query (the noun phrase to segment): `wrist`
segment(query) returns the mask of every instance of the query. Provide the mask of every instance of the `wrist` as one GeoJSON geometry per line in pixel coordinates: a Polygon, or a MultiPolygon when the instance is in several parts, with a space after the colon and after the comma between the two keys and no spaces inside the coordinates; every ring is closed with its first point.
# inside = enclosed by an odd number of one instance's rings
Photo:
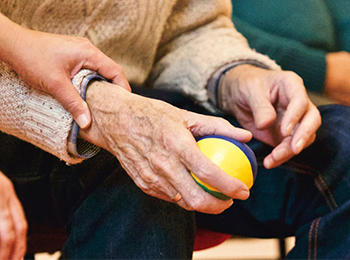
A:
{"type": "Polygon", "coordinates": [[[254,65],[248,64],[242,64],[240,65],[235,67],[229,70],[224,74],[222,75],[218,84],[218,90],[217,103],[218,107],[224,111],[230,111],[230,108],[233,102],[232,101],[235,95],[231,92],[239,85],[239,76],[255,68],[258,68],[254,65]]]}
{"type": "Polygon", "coordinates": [[[208,95],[209,99],[212,103],[214,106],[221,107],[218,105],[219,99],[218,101],[219,92],[218,90],[219,84],[223,84],[221,80],[226,73],[227,72],[238,66],[247,65],[251,65],[262,68],[267,69],[269,68],[264,64],[258,61],[254,60],[240,60],[225,65],[216,70],[212,75],[208,81],[207,86],[208,95]]]}
{"type": "MultiPolygon", "coordinates": [[[[99,152],[99,148],[94,145],[101,147],[101,145],[95,142],[91,142],[89,136],[82,136],[82,131],[74,120],[68,139],[68,150],[71,155],[75,157],[82,158],[89,158],[93,156],[99,152]]],[[[79,93],[83,100],[86,100],[86,95],[88,90],[93,83],[96,82],[96,84],[101,81],[105,81],[105,79],[96,73],[87,70],[83,70],[77,74],[73,80],[73,84],[79,86],[79,93]]]]}
{"type": "Polygon", "coordinates": [[[96,105],[99,101],[101,96],[97,93],[101,93],[103,86],[102,82],[98,81],[91,81],[88,86],[86,90],[86,101],[89,107],[90,112],[92,117],[92,121],[90,127],[83,129],[79,128],[78,135],[78,137],[83,139],[100,147],[106,149],[106,145],[100,135],[99,131],[94,130],[99,127],[97,126],[98,122],[96,119],[96,105]]]}
{"type": "Polygon", "coordinates": [[[86,129],[79,129],[79,136],[89,142],[106,150],[110,151],[108,136],[109,136],[108,129],[113,129],[117,132],[117,125],[120,120],[122,98],[125,93],[130,93],[117,85],[103,81],[92,81],[89,85],[86,91],[86,101],[89,107],[92,118],[91,126],[86,129]]]}

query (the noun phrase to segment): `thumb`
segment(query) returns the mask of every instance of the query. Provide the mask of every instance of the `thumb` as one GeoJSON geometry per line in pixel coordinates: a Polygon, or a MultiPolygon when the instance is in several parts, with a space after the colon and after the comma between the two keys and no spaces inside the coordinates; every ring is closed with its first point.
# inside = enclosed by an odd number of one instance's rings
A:
{"type": "Polygon", "coordinates": [[[51,92],[51,93],[57,101],[61,103],[61,104],[73,117],[76,122],[80,128],[84,129],[91,125],[91,115],[87,104],[81,97],[69,79],[63,81],[61,81],[59,85],[52,88],[55,91],[51,92]]]}

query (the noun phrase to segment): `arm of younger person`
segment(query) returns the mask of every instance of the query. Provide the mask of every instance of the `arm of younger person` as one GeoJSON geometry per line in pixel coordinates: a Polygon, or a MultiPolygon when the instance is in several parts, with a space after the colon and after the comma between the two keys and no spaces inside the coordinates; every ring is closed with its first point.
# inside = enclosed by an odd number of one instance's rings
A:
{"type": "Polygon", "coordinates": [[[130,87],[120,66],[113,61],[91,44],[91,42],[84,38],[52,34],[35,31],[27,29],[15,23],[0,13],[0,23],[2,30],[0,36],[0,61],[4,62],[14,70],[20,78],[33,88],[42,91],[51,95],[57,100],[71,113],[73,117],[82,128],[87,127],[90,123],[90,114],[87,106],[71,83],[72,78],[82,69],[89,69],[96,72],[115,83],[129,90],[130,87]]]}

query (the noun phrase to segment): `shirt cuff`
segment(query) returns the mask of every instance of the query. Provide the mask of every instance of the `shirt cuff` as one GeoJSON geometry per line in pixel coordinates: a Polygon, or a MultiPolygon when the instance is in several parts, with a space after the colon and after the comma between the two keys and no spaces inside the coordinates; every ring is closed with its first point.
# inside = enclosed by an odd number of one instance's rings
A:
{"type": "Polygon", "coordinates": [[[214,72],[208,81],[207,86],[208,96],[211,103],[215,106],[217,106],[218,102],[217,101],[218,91],[218,87],[221,76],[231,69],[232,69],[237,66],[247,64],[252,65],[266,69],[269,69],[269,67],[262,63],[258,61],[254,60],[240,60],[242,61],[238,61],[227,64],[221,67],[214,72]]]}
{"type": "MultiPolygon", "coordinates": [[[[97,154],[100,150],[99,146],[94,145],[87,141],[82,139],[78,138],[79,126],[74,120],[72,127],[68,137],[68,151],[71,156],[77,158],[81,158],[85,159],[90,158],[97,154]]],[[[89,84],[92,80],[108,81],[103,77],[94,72],[91,72],[84,77],[81,83],[81,91],[80,95],[85,102],[86,98],[86,91],[89,84]]]]}

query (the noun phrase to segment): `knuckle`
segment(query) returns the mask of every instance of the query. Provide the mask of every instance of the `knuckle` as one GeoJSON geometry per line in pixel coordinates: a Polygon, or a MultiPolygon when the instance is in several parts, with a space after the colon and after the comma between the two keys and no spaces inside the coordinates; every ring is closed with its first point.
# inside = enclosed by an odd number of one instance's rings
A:
{"type": "Polygon", "coordinates": [[[149,171],[145,170],[147,171],[142,171],[141,176],[142,180],[146,183],[149,184],[153,182],[154,181],[154,177],[155,177],[151,171],[149,171]]]}
{"type": "Polygon", "coordinates": [[[196,176],[203,182],[208,184],[211,183],[211,182],[213,178],[213,174],[212,174],[207,171],[206,171],[200,170],[202,171],[196,171],[196,176]]]}
{"type": "Polygon", "coordinates": [[[194,210],[199,211],[203,211],[204,207],[204,202],[203,198],[202,198],[198,196],[193,196],[188,202],[189,207],[193,209],[194,210]]]}
{"type": "Polygon", "coordinates": [[[316,124],[319,126],[317,127],[321,126],[322,122],[322,118],[319,110],[315,107],[314,106],[315,116],[317,117],[316,121],[317,119],[316,124]]]}
{"type": "Polygon", "coordinates": [[[168,157],[166,156],[159,156],[161,157],[151,159],[151,161],[152,167],[157,174],[161,174],[162,176],[167,175],[169,175],[169,171],[170,169],[169,164],[171,164],[170,160],[172,159],[167,158],[166,160],[164,157],[168,157]],[[161,159],[162,158],[164,158],[164,159],[165,160],[161,159]]]}
{"type": "Polygon", "coordinates": [[[135,178],[134,181],[135,183],[144,193],[149,194],[151,193],[151,189],[149,185],[146,183],[140,178],[135,178]]]}
{"type": "Polygon", "coordinates": [[[74,38],[77,40],[78,44],[80,44],[80,47],[89,48],[94,46],[91,41],[87,38],[83,37],[78,37],[74,38]]]}
{"type": "Polygon", "coordinates": [[[292,71],[283,71],[283,73],[285,76],[285,77],[290,79],[291,80],[298,81],[296,82],[303,83],[303,79],[296,73],[292,71]]]}
{"type": "Polygon", "coordinates": [[[140,189],[145,193],[150,195],[152,190],[151,189],[149,186],[145,185],[139,185],[140,189]]]}
{"type": "Polygon", "coordinates": [[[22,222],[18,224],[17,231],[18,229],[18,234],[21,236],[25,236],[27,233],[28,229],[28,225],[27,221],[22,221],[22,222]]]}
{"type": "Polygon", "coordinates": [[[194,211],[195,209],[190,206],[187,202],[183,202],[183,201],[182,199],[179,203],[180,206],[188,211],[194,211]]]}
{"type": "Polygon", "coordinates": [[[150,185],[152,189],[158,190],[161,186],[162,182],[159,177],[157,178],[155,178],[150,185]]]}

